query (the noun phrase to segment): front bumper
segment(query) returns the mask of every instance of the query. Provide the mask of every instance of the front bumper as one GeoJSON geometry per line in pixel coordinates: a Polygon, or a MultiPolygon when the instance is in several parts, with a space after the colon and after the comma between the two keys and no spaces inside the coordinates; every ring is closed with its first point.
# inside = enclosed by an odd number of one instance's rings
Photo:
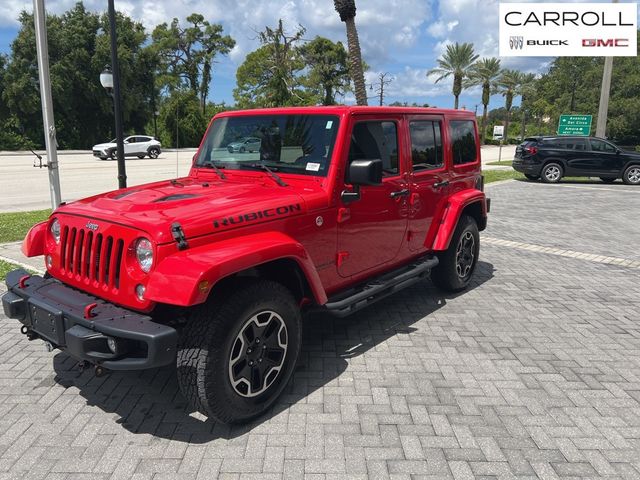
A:
{"type": "Polygon", "coordinates": [[[153,368],[169,364],[175,360],[178,333],[174,328],[153,322],[151,317],[128,310],[71,288],[52,278],[46,279],[39,276],[30,276],[26,271],[19,269],[8,273],[6,282],[9,291],[2,296],[4,312],[8,317],[19,320],[23,325],[22,330],[30,339],[40,338],[80,360],[85,360],[112,370],[135,370],[153,368]],[[109,347],[108,338],[113,338],[117,347],[115,354],[109,347]]]}

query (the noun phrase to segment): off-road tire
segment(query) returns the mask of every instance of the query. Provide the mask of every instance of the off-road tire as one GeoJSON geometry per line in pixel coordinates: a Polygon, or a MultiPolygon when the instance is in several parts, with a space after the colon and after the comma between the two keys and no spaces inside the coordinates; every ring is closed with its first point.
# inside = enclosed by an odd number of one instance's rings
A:
{"type": "Polygon", "coordinates": [[[468,285],[477,265],[480,244],[478,227],[474,218],[467,215],[462,215],[459,220],[448,248],[446,251],[438,255],[439,263],[431,272],[431,279],[436,286],[446,291],[453,292],[457,292],[465,289],[468,285]],[[458,272],[458,253],[462,241],[469,241],[469,237],[473,239],[473,245],[472,249],[473,257],[470,262],[470,268],[466,274],[461,276],[458,272]]]}
{"type": "Polygon", "coordinates": [[[148,153],[149,157],[153,159],[158,158],[160,151],[157,147],[151,147],[148,151],[148,153]]]}
{"type": "Polygon", "coordinates": [[[196,308],[182,332],[178,343],[177,364],[178,383],[182,392],[193,408],[208,416],[225,423],[240,423],[248,421],[269,409],[286,386],[295,368],[301,344],[301,314],[296,301],[291,292],[279,283],[266,280],[250,280],[233,289],[223,292],[213,292],[214,298],[196,308]],[[239,334],[255,314],[266,311],[275,312],[283,320],[286,327],[286,351],[281,369],[269,387],[262,393],[253,397],[242,396],[233,388],[229,366],[233,348],[239,334]]]}
{"type": "Polygon", "coordinates": [[[599,177],[602,182],[610,184],[610,183],[614,183],[617,178],[615,177],[599,177]]]}
{"type": "Polygon", "coordinates": [[[622,178],[624,183],[628,185],[640,185],[640,165],[630,165],[625,171],[622,178]]]}
{"type": "Polygon", "coordinates": [[[540,177],[536,175],[526,174],[523,175],[527,178],[527,179],[531,181],[535,181],[539,179],[540,177]]]}

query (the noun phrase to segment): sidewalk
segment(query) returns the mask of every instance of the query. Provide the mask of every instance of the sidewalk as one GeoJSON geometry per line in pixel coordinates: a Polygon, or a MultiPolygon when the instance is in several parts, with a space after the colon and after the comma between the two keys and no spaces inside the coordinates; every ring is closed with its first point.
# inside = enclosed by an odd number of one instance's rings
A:
{"type": "Polygon", "coordinates": [[[29,258],[23,255],[20,249],[22,242],[13,242],[0,244],[0,259],[17,265],[21,267],[30,269],[40,273],[44,273],[43,257],[41,256],[29,258]]]}

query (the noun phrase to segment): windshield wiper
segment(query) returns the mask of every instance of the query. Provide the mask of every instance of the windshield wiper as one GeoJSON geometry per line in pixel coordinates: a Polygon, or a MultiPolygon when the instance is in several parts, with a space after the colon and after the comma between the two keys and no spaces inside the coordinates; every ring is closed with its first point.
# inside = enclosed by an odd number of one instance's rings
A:
{"type": "Polygon", "coordinates": [[[226,168],[225,167],[221,165],[221,166],[216,165],[214,162],[208,162],[203,164],[202,163],[202,167],[208,167],[213,168],[216,173],[219,177],[221,179],[226,179],[226,175],[222,172],[222,168],[226,168]]]}
{"type": "Polygon", "coordinates": [[[261,163],[259,164],[253,164],[247,165],[254,168],[259,168],[267,172],[274,180],[277,184],[283,187],[286,187],[287,185],[281,178],[280,176],[275,173],[272,169],[265,164],[261,163]]]}

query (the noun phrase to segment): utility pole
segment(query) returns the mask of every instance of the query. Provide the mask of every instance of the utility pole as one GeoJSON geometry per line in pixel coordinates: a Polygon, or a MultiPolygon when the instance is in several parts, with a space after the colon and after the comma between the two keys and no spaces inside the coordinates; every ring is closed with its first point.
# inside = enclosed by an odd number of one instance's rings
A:
{"type": "MultiPolygon", "coordinates": [[[[598,112],[596,130],[596,137],[604,138],[606,134],[606,125],[607,121],[609,100],[613,62],[613,57],[605,57],[602,81],[599,107],[598,112]]],[[[612,0],[612,3],[618,3],[618,0],[612,0]]]]}
{"type": "Polygon", "coordinates": [[[49,66],[49,61],[44,0],[33,0],[34,8],[34,18],[38,65],[43,122],[45,132],[45,143],[47,154],[47,167],[49,176],[50,194],[52,209],[56,209],[61,203],[60,181],[59,176],[57,153],[57,144],[52,101],[49,66]]]}
{"type": "Polygon", "coordinates": [[[114,0],[108,0],[108,14],[110,26],[111,67],[113,75],[113,95],[115,119],[118,178],[119,188],[126,188],[127,181],[124,152],[124,144],[122,120],[121,95],[120,88],[120,76],[117,50],[116,21],[114,0]]]}
{"type": "MultiPolygon", "coordinates": [[[[387,72],[378,74],[378,82],[375,87],[376,96],[379,98],[379,106],[382,106],[384,103],[384,90],[385,86],[390,84],[393,80],[393,78],[388,78],[391,74],[387,72]]],[[[370,84],[370,91],[374,91],[374,84],[370,84]]]]}

